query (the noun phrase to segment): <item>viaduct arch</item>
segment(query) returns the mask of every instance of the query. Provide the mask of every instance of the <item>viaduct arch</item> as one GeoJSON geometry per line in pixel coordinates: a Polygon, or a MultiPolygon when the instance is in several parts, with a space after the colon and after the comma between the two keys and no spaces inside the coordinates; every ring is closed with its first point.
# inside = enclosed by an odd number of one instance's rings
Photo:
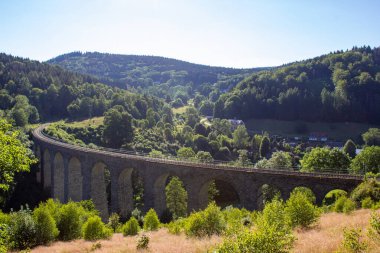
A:
{"type": "Polygon", "coordinates": [[[96,207],[100,210],[102,218],[106,219],[111,212],[116,212],[124,216],[133,211],[133,197],[132,174],[135,170],[143,180],[144,194],[144,211],[154,207],[158,214],[162,214],[166,207],[165,192],[165,187],[168,177],[176,176],[181,179],[188,193],[188,211],[197,210],[203,208],[207,205],[207,186],[214,180],[228,183],[230,191],[234,190],[239,201],[238,206],[253,210],[258,208],[261,186],[267,184],[277,188],[285,199],[289,197],[290,193],[295,187],[302,186],[310,188],[316,196],[317,203],[321,203],[326,193],[337,188],[349,191],[362,181],[362,177],[344,174],[308,173],[274,170],[261,170],[182,161],[145,157],[105,150],[98,150],[76,146],[55,140],[42,133],[44,125],[34,130],[33,135],[35,145],[34,149],[37,157],[41,157],[41,180],[45,188],[51,191],[51,196],[63,202],[92,199],[96,207]]]}

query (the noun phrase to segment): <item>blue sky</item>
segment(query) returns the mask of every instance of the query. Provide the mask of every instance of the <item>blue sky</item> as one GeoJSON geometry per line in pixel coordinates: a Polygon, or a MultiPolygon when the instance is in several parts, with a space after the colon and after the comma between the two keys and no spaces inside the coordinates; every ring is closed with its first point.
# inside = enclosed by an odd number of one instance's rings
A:
{"type": "Polygon", "coordinates": [[[0,0],[0,51],[14,55],[40,60],[46,60],[61,54],[73,51],[94,51],[125,54],[154,55],[169,57],[202,64],[235,67],[249,67],[272,66],[313,57],[336,50],[349,49],[356,45],[380,46],[380,1],[362,0],[358,1],[346,0],[265,0],[260,1],[248,0],[161,0],[26,0],[0,0]]]}

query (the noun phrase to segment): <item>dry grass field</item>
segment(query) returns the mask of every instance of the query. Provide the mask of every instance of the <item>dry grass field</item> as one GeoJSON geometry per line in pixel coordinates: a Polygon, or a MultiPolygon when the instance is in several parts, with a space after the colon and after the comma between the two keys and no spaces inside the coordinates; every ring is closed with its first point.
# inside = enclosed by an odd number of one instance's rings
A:
{"type": "MultiPolygon", "coordinates": [[[[150,238],[149,249],[137,251],[136,246],[137,237],[124,237],[120,234],[115,234],[111,240],[100,240],[101,249],[91,249],[95,243],[82,240],[77,240],[70,242],[56,242],[49,246],[41,246],[34,249],[30,252],[37,253],[85,253],[89,252],[104,253],[129,253],[136,252],[143,253],[147,252],[158,253],[197,253],[206,252],[222,241],[222,238],[218,237],[206,238],[201,240],[188,238],[184,235],[177,236],[167,233],[166,228],[155,232],[146,233],[150,238]]],[[[366,233],[371,212],[370,210],[358,210],[349,215],[334,213],[324,214],[318,223],[313,228],[306,230],[296,230],[295,234],[297,238],[293,252],[296,253],[320,253],[335,252],[339,247],[343,238],[343,230],[345,227],[350,228],[359,228],[363,230],[364,240],[367,240],[366,233]]],[[[380,252],[380,246],[370,243],[368,252],[380,252]]]]}

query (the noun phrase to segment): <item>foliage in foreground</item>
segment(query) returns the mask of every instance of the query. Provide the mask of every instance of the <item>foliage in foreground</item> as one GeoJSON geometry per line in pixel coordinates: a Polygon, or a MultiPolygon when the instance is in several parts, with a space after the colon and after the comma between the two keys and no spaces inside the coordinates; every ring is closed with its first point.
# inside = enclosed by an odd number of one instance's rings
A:
{"type": "Polygon", "coordinates": [[[158,229],[160,224],[160,222],[158,218],[157,213],[153,210],[155,209],[150,209],[147,213],[144,218],[144,224],[143,226],[144,230],[149,231],[153,231],[158,229]]]}
{"type": "Polygon", "coordinates": [[[255,227],[253,230],[247,229],[243,229],[243,231],[239,231],[236,236],[226,238],[216,251],[220,253],[245,253],[252,252],[275,253],[289,252],[293,245],[295,238],[292,233],[291,227],[285,211],[285,205],[281,200],[275,199],[266,205],[262,213],[258,215],[255,221],[255,227]]]}
{"type": "Polygon", "coordinates": [[[126,223],[127,224],[124,224],[122,228],[122,232],[124,236],[129,236],[137,235],[140,229],[139,223],[135,217],[131,217],[126,223]]]}
{"type": "Polygon", "coordinates": [[[86,240],[90,240],[92,241],[100,239],[107,239],[111,237],[112,233],[112,229],[106,227],[99,216],[92,216],[85,222],[82,229],[83,231],[83,238],[86,240]]]}
{"type": "Polygon", "coordinates": [[[186,235],[190,236],[199,237],[210,236],[215,234],[218,235],[222,234],[226,227],[226,223],[222,212],[218,206],[214,202],[210,204],[205,210],[193,213],[188,217],[187,222],[185,227],[185,231],[186,235]]]}

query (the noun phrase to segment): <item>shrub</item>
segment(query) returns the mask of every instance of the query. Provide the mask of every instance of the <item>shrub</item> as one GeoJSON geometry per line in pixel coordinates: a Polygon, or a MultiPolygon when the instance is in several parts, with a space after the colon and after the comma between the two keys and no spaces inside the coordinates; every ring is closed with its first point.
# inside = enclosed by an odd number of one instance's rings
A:
{"type": "Polygon", "coordinates": [[[348,197],[344,203],[343,209],[343,213],[347,214],[350,213],[356,209],[356,203],[349,198],[348,197]]]}
{"type": "Polygon", "coordinates": [[[8,249],[10,240],[8,230],[9,230],[8,225],[4,224],[5,223],[0,223],[0,253],[4,253],[8,252],[8,249]]]}
{"type": "Polygon", "coordinates": [[[36,225],[31,214],[30,210],[21,210],[11,214],[9,228],[9,234],[11,243],[11,247],[18,249],[23,249],[30,248],[36,245],[36,225]]]}
{"type": "Polygon", "coordinates": [[[308,227],[318,219],[320,215],[320,212],[317,207],[312,204],[309,197],[304,193],[300,191],[291,193],[290,198],[286,201],[286,205],[285,210],[286,214],[289,218],[292,227],[296,227],[299,226],[304,227],[308,227]]]}
{"type": "Polygon", "coordinates": [[[300,193],[304,194],[311,203],[314,204],[316,203],[316,197],[312,190],[306,187],[295,187],[292,191],[292,193],[300,193]]]}
{"type": "Polygon", "coordinates": [[[69,203],[62,206],[60,210],[60,218],[58,224],[58,228],[60,232],[59,237],[63,240],[70,240],[80,238],[81,234],[81,212],[83,212],[83,209],[81,210],[80,206],[79,206],[73,202],[69,202],[69,203]]]}
{"type": "Polygon", "coordinates": [[[221,246],[216,251],[220,253],[244,253],[249,252],[272,253],[282,253],[289,252],[293,245],[295,238],[292,233],[291,227],[289,225],[288,219],[285,214],[283,202],[276,198],[271,202],[267,203],[262,213],[258,214],[255,220],[255,229],[251,230],[246,228],[237,233],[236,237],[232,237],[225,239],[221,246]]]}
{"type": "Polygon", "coordinates": [[[169,223],[167,226],[168,231],[170,234],[174,234],[177,235],[181,233],[184,229],[184,227],[186,223],[186,219],[181,218],[179,219],[178,219],[169,223]]]}
{"type": "Polygon", "coordinates": [[[380,214],[373,212],[371,215],[370,222],[370,226],[368,230],[368,236],[377,243],[380,243],[380,214]]]}
{"type": "Polygon", "coordinates": [[[375,201],[379,201],[380,199],[380,183],[375,179],[367,179],[360,184],[353,190],[351,194],[351,198],[355,201],[359,203],[364,199],[368,197],[375,201]]]}
{"type": "Polygon", "coordinates": [[[374,205],[374,201],[369,197],[367,197],[361,201],[361,207],[364,208],[368,209],[373,207],[374,205]]]}
{"type": "Polygon", "coordinates": [[[326,194],[324,199],[323,202],[324,205],[333,205],[339,198],[343,196],[346,197],[348,196],[347,192],[343,190],[339,189],[334,189],[336,190],[332,190],[326,194]]]}
{"type": "Polygon", "coordinates": [[[122,232],[124,236],[133,235],[137,235],[140,229],[139,223],[138,222],[136,218],[132,217],[124,224],[124,226],[122,228],[122,232]]]}
{"type": "Polygon", "coordinates": [[[229,235],[233,235],[240,231],[245,227],[249,227],[252,223],[251,213],[245,209],[241,209],[229,207],[228,207],[223,211],[224,219],[225,217],[227,227],[226,228],[226,234],[229,235]]]}
{"type": "Polygon", "coordinates": [[[144,234],[138,239],[136,248],[139,250],[142,249],[147,249],[149,244],[149,237],[144,234]]]}
{"type": "Polygon", "coordinates": [[[42,206],[40,206],[34,210],[33,215],[36,225],[37,239],[37,243],[40,244],[44,244],[48,243],[52,241],[58,236],[59,232],[57,228],[56,223],[49,211],[46,207],[42,206]]]}
{"type": "Polygon", "coordinates": [[[113,230],[113,232],[116,232],[117,228],[120,226],[119,219],[120,221],[120,216],[116,213],[112,213],[109,218],[109,223],[108,221],[109,228],[110,226],[113,230]]]}
{"type": "Polygon", "coordinates": [[[213,202],[208,205],[208,207],[204,210],[199,212],[193,213],[188,217],[186,226],[185,227],[185,231],[188,236],[195,236],[197,237],[210,236],[214,234],[220,235],[224,231],[226,227],[226,223],[222,212],[218,206],[213,202]]]}
{"type": "Polygon", "coordinates": [[[90,241],[101,239],[108,239],[112,235],[112,231],[111,229],[106,227],[99,216],[94,216],[92,217],[91,217],[84,223],[83,228],[83,238],[86,240],[92,240],[90,241]]]}
{"type": "Polygon", "coordinates": [[[157,230],[160,224],[157,214],[154,210],[155,209],[150,209],[147,213],[144,218],[144,224],[143,226],[144,230],[151,231],[157,230]]]}
{"type": "Polygon", "coordinates": [[[336,201],[333,207],[333,209],[335,212],[344,213],[349,213],[355,210],[356,206],[355,202],[348,198],[344,196],[342,196],[336,201]]]}
{"type": "Polygon", "coordinates": [[[344,229],[343,239],[341,247],[348,252],[356,253],[365,252],[365,251],[368,247],[367,243],[362,240],[361,230],[352,228],[353,229],[346,229],[348,228],[344,229]]]}

